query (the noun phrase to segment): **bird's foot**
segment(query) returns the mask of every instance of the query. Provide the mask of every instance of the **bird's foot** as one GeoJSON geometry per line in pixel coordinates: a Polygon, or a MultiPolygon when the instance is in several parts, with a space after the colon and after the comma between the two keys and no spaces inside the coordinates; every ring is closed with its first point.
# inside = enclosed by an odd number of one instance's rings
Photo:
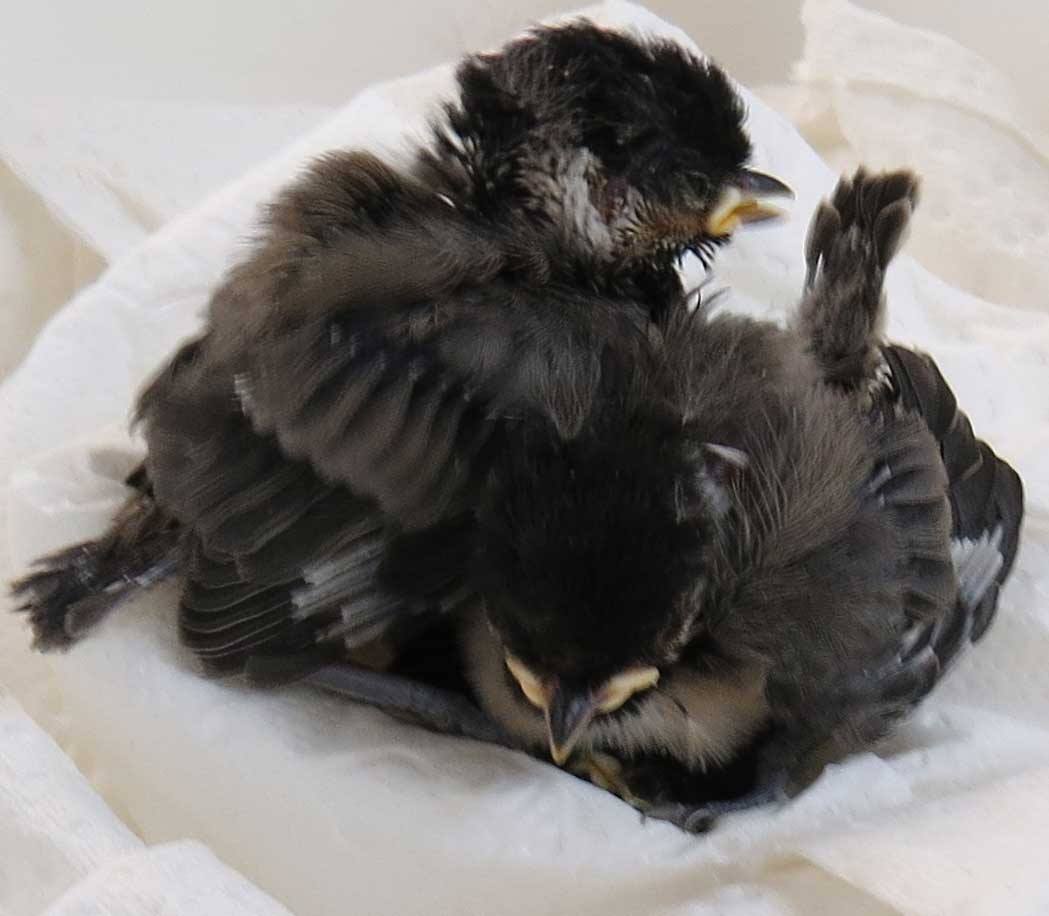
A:
{"type": "MultiPolygon", "coordinates": [[[[840,178],[830,199],[820,204],[810,224],[805,253],[808,271],[806,286],[810,288],[820,281],[849,289],[857,270],[884,270],[897,251],[918,201],[919,181],[916,175],[906,170],[871,174],[861,167],[851,177],[840,178]]],[[[856,302],[851,304],[876,308],[876,302],[856,302]]]]}
{"type": "Polygon", "coordinates": [[[696,804],[678,803],[667,803],[650,806],[643,812],[645,818],[669,822],[687,832],[700,833],[709,831],[722,816],[775,805],[787,801],[789,778],[785,769],[772,774],[743,795],[730,799],[708,801],[696,804]]]}
{"type": "Polygon", "coordinates": [[[473,701],[463,695],[391,673],[366,669],[347,664],[333,664],[308,675],[307,682],[326,690],[380,709],[397,718],[436,732],[512,747],[511,739],[473,701]]]}
{"type": "Polygon", "coordinates": [[[819,205],[809,227],[805,253],[807,268],[805,291],[799,307],[799,329],[822,368],[826,381],[860,393],[862,402],[869,402],[878,384],[885,384],[879,345],[884,308],[883,285],[886,268],[902,242],[918,198],[918,179],[907,170],[873,175],[860,168],[850,177],[841,179],[830,198],[819,205]]]}

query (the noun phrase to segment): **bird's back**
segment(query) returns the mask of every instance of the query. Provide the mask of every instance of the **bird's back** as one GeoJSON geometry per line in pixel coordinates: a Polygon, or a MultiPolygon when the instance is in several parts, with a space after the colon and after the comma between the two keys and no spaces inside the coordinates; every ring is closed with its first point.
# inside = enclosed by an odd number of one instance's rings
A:
{"type": "Polygon", "coordinates": [[[756,654],[793,667],[803,664],[812,683],[859,659],[879,657],[914,622],[933,617],[954,601],[955,589],[951,564],[946,480],[935,439],[914,415],[874,417],[855,398],[829,383],[794,334],[769,324],[726,315],[676,329],[677,337],[667,349],[670,374],[684,416],[710,441],[732,446],[748,456],[747,469],[726,479],[732,497],[717,560],[717,612],[709,634],[742,655],[756,654]]]}

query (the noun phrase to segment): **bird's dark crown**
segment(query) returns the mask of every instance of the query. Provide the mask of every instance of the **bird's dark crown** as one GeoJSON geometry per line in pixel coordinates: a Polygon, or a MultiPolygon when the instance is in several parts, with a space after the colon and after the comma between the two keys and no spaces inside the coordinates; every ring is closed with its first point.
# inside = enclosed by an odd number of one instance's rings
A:
{"type": "Polygon", "coordinates": [[[693,632],[700,603],[706,545],[712,535],[706,484],[692,444],[679,426],[652,414],[641,415],[614,405],[584,433],[566,441],[544,425],[529,430],[493,474],[489,500],[481,515],[480,577],[490,620],[508,651],[538,673],[597,683],[617,671],[640,665],[660,667],[673,661],[693,632]]]}

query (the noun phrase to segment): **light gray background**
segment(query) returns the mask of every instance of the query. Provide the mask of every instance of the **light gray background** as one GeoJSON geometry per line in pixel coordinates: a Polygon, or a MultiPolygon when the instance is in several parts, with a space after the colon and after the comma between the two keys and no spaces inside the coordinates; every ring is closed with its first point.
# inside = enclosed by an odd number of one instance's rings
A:
{"type": "MultiPolygon", "coordinates": [[[[0,34],[0,84],[47,95],[91,95],[254,102],[341,103],[366,84],[457,57],[461,52],[495,46],[536,18],[577,6],[573,0],[180,0],[5,0],[4,28],[0,34]]],[[[904,24],[936,29],[992,60],[1022,88],[1049,119],[1045,90],[1049,52],[1049,2],[1040,0],[858,0],[861,6],[886,13],[904,24]]],[[[684,29],[746,84],[783,81],[801,48],[800,0],[650,0],[649,9],[684,29]]]]}

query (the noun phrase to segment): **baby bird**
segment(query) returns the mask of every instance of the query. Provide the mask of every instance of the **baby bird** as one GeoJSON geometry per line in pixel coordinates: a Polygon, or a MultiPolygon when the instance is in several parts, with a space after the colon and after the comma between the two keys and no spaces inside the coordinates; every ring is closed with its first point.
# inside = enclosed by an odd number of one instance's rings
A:
{"type": "Polygon", "coordinates": [[[860,170],[816,213],[808,245],[809,279],[795,325],[786,329],[736,316],[674,309],[627,372],[609,368],[586,420],[566,434],[546,416],[521,425],[494,464],[478,514],[477,583],[484,609],[466,628],[467,664],[481,705],[515,740],[580,768],[657,817],[694,831],[707,828],[718,815],[775,800],[805,784],[815,758],[868,746],[929,692],[962,648],[985,632],[1016,551],[1024,500],[1019,477],[972,430],[931,359],[879,339],[884,309],[882,282],[917,200],[917,182],[906,172],[872,176],[860,170]],[[747,759],[753,771],[750,788],[737,797],[689,802],[689,795],[703,795],[706,771],[747,759]]]}

